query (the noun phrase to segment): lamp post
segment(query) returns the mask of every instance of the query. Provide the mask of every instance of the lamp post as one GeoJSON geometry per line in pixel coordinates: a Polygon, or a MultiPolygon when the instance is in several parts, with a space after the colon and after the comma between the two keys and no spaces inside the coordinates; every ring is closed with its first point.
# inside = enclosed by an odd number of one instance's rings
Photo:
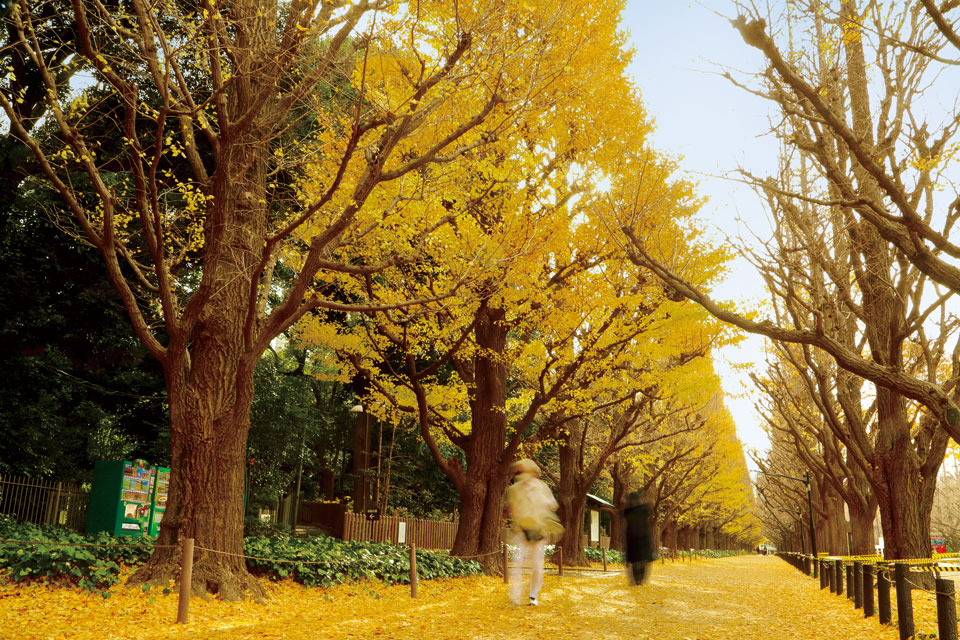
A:
{"type": "Polygon", "coordinates": [[[808,501],[809,517],[809,523],[813,561],[813,577],[818,577],[819,572],[817,558],[817,548],[816,537],[813,514],[810,475],[809,471],[805,471],[803,478],[792,476],[761,471],[758,472],[764,475],[794,480],[802,482],[806,485],[808,501]]]}

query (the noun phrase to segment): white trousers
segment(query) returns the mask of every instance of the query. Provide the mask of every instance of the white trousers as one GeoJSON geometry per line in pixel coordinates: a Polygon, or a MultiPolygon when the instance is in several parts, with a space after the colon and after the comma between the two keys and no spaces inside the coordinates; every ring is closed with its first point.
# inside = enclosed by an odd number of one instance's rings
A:
{"type": "Polygon", "coordinates": [[[522,604],[523,580],[524,569],[529,568],[530,576],[528,588],[529,597],[537,598],[543,584],[544,568],[544,560],[546,541],[542,539],[535,542],[528,541],[522,531],[516,531],[510,530],[510,544],[518,548],[518,553],[508,565],[508,577],[510,598],[514,603],[522,604]]]}

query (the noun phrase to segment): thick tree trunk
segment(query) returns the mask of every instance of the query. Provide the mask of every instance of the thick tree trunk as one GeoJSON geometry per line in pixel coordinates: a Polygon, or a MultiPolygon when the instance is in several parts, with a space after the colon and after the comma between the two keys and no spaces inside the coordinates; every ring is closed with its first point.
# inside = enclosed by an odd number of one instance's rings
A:
{"type": "Polygon", "coordinates": [[[677,527],[677,536],[678,550],[687,551],[691,548],[690,539],[690,528],[687,526],[677,527]]]}
{"type": "MultiPolygon", "coordinates": [[[[262,588],[247,571],[243,555],[243,523],[244,459],[246,448],[246,429],[235,428],[244,409],[239,406],[219,419],[191,414],[190,423],[204,425],[203,429],[184,430],[176,429],[172,435],[172,470],[168,507],[159,533],[158,546],[174,545],[186,538],[194,538],[195,562],[193,568],[192,591],[197,594],[215,593],[228,600],[237,599],[249,594],[262,599],[262,588]]],[[[180,578],[180,549],[161,549],[135,575],[133,584],[151,581],[162,583],[180,578]]],[[[171,415],[176,412],[171,404],[171,415]]]]}
{"type": "Polygon", "coordinates": [[[873,528],[874,515],[868,516],[864,514],[854,513],[851,509],[851,553],[854,555],[867,555],[875,553],[875,543],[873,528]]]}
{"type": "Polygon", "coordinates": [[[586,495],[595,480],[595,475],[583,470],[579,441],[584,425],[571,425],[568,434],[562,438],[558,451],[559,468],[558,499],[559,509],[558,513],[561,523],[564,527],[564,533],[560,543],[563,548],[563,561],[565,565],[578,566],[589,566],[582,541],[584,526],[586,495]]]}
{"type": "Polygon", "coordinates": [[[245,338],[254,270],[263,252],[263,239],[266,228],[266,212],[262,204],[265,175],[264,153],[254,140],[239,140],[224,152],[214,180],[214,192],[207,225],[223,227],[205,247],[202,285],[209,293],[188,336],[185,331],[172,335],[164,363],[171,423],[171,481],[166,512],[160,528],[157,551],[146,565],[136,572],[133,583],[178,579],[180,572],[180,550],[162,548],[192,537],[196,546],[191,589],[196,593],[216,593],[228,601],[249,595],[262,600],[265,592],[247,571],[243,555],[244,475],[250,409],[254,393],[254,368],[261,354],[245,338]]]}
{"type": "Polygon", "coordinates": [[[674,520],[668,516],[665,519],[661,534],[661,546],[667,547],[674,552],[678,549],[678,536],[675,519],[674,520]]]}
{"type": "Polygon", "coordinates": [[[589,566],[589,562],[586,556],[583,545],[584,525],[584,516],[586,500],[586,495],[577,493],[573,495],[564,495],[562,491],[558,499],[559,505],[559,516],[564,528],[564,533],[559,543],[563,549],[563,564],[570,566],[589,566]]]}
{"type": "MultiPolygon", "coordinates": [[[[626,467],[618,461],[613,464],[611,471],[611,475],[613,486],[613,503],[615,511],[612,515],[610,533],[610,548],[619,551],[624,551],[624,540],[625,534],[623,522],[621,515],[626,506],[626,498],[628,494],[625,475],[626,467]]],[[[658,542],[658,538],[653,537],[655,546],[658,542]]]]}
{"type": "Polygon", "coordinates": [[[502,575],[502,562],[499,556],[501,528],[504,524],[503,513],[503,497],[509,481],[506,474],[499,472],[497,466],[493,466],[486,474],[476,471],[469,473],[465,489],[459,492],[460,500],[458,529],[450,554],[478,561],[487,575],[502,575]]]}
{"type": "Polygon", "coordinates": [[[919,498],[922,481],[916,453],[912,445],[909,430],[903,430],[900,437],[878,452],[883,489],[878,495],[884,539],[884,554],[888,559],[929,557],[931,553],[929,541],[929,511],[923,514],[919,498]]]}
{"type": "Polygon", "coordinates": [[[264,591],[247,571],[243,556],[243,518],[244,464],[253,390],[252,368],[248,366],[226,366],[218,358],[209,359],[196,351],[190,385],[170,384],[171,446],[171,480],[165,516],[161,523],[157,550],[148,563],[135,573],[133,584],[179,580],[181,556],[179,548],[163,548],[167,545],[178,545],[183,539],[194,538],[195,548],[192,589],[196,594],[215,593],[228,600],[241,598],[248,594],[258,599],[263,597],[264,591]],[[233,376],[222,375],[225,368],[235,372],[233,376]]]}
{"type": "Polygon", "coordinates": [[[705,531],[704,542],[703,549],[714,549],[716,545],[715,528],[711,526],[708,526],[705,531]]]}
{"type": "Polygon", "coordinates": [[[471,557],[479,561],[488,575],[499,575],[502,571],[502,564],[498,556],[500,544],[500,530],[503,523],[503,497],[509,481],[508,471],[513,451],[505,451],[506,433],[506,364],[498,355],[504,352],[508,330],[502,310],[488,308],[481,311],[484,315],[478,323],[475,333],[479,353],[474,360],[474,375],[475,391],[471,400],[472,418],[472,429],[465,442],[466,466],[461,477],[453,479],[461,500],[459,524],[451,554],[463,557],[471,557]]]}
{"type": "Polygon", "coordinates": [[[663,546],[661,539],[661,527],[658,516],[658,508],[655,502],[653,505],[653,512],[651,520],[651,543],[653,547],[654,554],[659,555],[660,553],[660,547],[663,546]]]}
{"type": "MultiPolygon", "coordinates": [[[[920,498],[926,484],[931,491],[936,481],[936,472],[930,473],[914,446],[903,396],[889,389],[877,387],[877,421],[878,435],[874,465],[881,477],[870,478],[881,508],[886,555],[891,558],[929,557],[929,511],[920,498]]],[[[903,349],[906,321],[902,292],[894,289],[890,277],[895,260],[891,249],[871,224],[859,223],[856,237],[867,268],[858,279],[863,295],[863,308],[870,311],[863,321],[871,356],[879,365],[901,369],[904,360],[903,349]]],[[[863,43],[860,37],[844,38],[851,120],[854,132],[868,148],[875,145],[863,43]]],[[[865,197],[878,204],[884,200],[879,186],[862,165],[853,162],[852,167],[865,197]]],[[[844,0],[841,4],[841,16],[850,27],[859,24],[859,13],[854,0],[844,0]]]]}

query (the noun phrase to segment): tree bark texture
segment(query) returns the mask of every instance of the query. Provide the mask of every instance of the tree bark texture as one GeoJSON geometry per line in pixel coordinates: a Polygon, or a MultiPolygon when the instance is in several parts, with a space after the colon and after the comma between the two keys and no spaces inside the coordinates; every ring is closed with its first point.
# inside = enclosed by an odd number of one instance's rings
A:
{"type": "MultiPolygon", "coordinates": [[[[505,348],[508,329],[503,311],[496,309],[482,309],[483,316],[474,331],[479,354],[473,360],[475,390],[471,399],[472,417],[472,431],[463,441],[466,469],[455,467],[451,476],[461,500],[459,526],[451,553],[458,556],[476,556],[487,574],[497,574],[502,570],[497,555],[500,543],[500,531],[503,524],[503,502],[505,490],[509,483],[508,471],[514,452],[507,447],[506,388],[507,371],[506,364],[501,356],[505,348]]],[[[449,476],[450,465],[443,465],[449,476]]]]}
{"type": "MultiPolygon", "coordinates": [[[[249,418],[254,391],[254,368],[261,354],[258,348],[245,339],[253,278],[263,253],[267,214],[263,204],[266,158],[255,127],[249,135],[224,146],[212,181],[214,189],[207,225],[221,227],[209,236],[217,239],[205,247],[202,286],[211,291],[189,334],[172,338],[164,363],[171,417],[171,478],[167,510],[159,530],[158,545],[174,545],[186,538],[195,538],[196,560],[192,576],[192,589],[198,593],[217,593],[227,600],[241,598],[249,593],[259,600],[265,592],[247,571],[243,557],[244,475],[249,418]]],[[[179,554],[168,549],[159,549],[150,562],[135,573],[134,584],[179,577],[179,554]]],[[[238,79],[236,101],[241,105],[252,99],[253,87],[238,79]]]]}

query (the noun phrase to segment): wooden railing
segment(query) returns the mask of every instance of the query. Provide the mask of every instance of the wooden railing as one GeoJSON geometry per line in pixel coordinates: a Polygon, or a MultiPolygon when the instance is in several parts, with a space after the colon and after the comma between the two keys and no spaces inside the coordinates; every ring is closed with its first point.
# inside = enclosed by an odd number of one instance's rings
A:
{"type": "Polygon", "coordinates": [[[317,528],[329,535],[345,540],[401,543],[405,544],[414,543],[418,549],[450,549],[453,545],[458,526],[457,522],[447,522],[383,515],[375,519],[369,519],[363,515],[346,511],[346,506],[338,503],[303,502],[299,514],[299,524],[317,528]]]}
{"type": "Polygon", "coordinates": [[[363,514],[346,513],[344,517],[344,540],[351,540],[415,544],[417,548],[428,549],[450,549],[453,545],[458,526],[457,522],[444,522],[393,516],[382,516],[375,520],[369,520],[363,514]]]}
{"type": "Polygon", "coordinates": [[[85,528],[87,509],[89,502],[89,490],[75,484],[69,484],[54,480],[40,479],[15,476],[0,476],[0,514],[13,516],[21,520],[38,524],[46,524],[59,525],[82,532],[85,528]]]}

